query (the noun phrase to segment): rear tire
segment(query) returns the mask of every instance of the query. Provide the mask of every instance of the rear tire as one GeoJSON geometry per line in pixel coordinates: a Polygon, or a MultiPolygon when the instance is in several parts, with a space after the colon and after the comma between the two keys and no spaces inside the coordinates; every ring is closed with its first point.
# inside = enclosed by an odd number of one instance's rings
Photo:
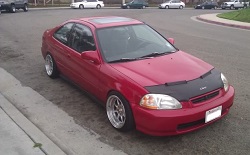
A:
{"type": "Polygon", "coordinates": [[[28,5],[26,4],[25,3],[23,8],[24,12],[27,12],[28,10],[28,5]]]}
{"type": "Polygon", "coordinates": [[[217,6],[215,6],[214,9],[217,9],[217,6]]]}
{"type": "Polygon", "coordinates": [[[59,73],[55,62],[54,59],[50,53],[48,53],[45,58],[45,69],[48,76],[53,79],[58,77],[59,73]]]}
{"type": "Polygon", "coordinates": [[[179,9],[183,9],[183,6],[181,5],[180,4],[179,9]]]}

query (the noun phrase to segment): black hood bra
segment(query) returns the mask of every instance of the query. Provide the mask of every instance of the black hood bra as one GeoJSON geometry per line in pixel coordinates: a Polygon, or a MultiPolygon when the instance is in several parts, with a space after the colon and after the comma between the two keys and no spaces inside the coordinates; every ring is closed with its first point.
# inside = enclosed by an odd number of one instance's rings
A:
{"type": "Polygon", "coordinates": [[[145,89],[149,91],[150,93],[159,94],[164,94],[169,95],[173,97],[179,101],[187,101],[192,98],[221,88],[223,88],[223,83],[221,79],[221,72],[215,69],[213,69],[196,79],[188,81],[179,81],[170,83],[166,83],[161,85],[150,86],[146,86],[145,89]]]}

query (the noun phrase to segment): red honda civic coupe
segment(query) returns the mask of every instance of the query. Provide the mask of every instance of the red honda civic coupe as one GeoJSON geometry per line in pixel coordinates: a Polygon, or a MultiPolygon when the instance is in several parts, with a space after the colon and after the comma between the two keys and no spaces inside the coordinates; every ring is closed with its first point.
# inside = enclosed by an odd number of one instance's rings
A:
{"type": "Polygon", "coordinates": [[[171,38],[167,39],[152,28],[146,24],[137,20],[124,17],[116,17],[96,17],[76,19],[67,21],[57,27],[45,31],[42,38],[42,54],[45,60],[45,67],[47,75],[52,78],[56,78],[60,74],[69,79],[78,86],[93,96],[106,107],[107,116],[112,126],[119,131],[128,131],[135,128],[140,131],[147,134],[157,136],[175,135],[190,132],[205,126],[214,122],[226,115],[233,103],[234,97],[234,88],[230,86],[225,76],[219,71],[209,64],[199,59],[180,50],[174,46],[174,39],[171,38]]]}

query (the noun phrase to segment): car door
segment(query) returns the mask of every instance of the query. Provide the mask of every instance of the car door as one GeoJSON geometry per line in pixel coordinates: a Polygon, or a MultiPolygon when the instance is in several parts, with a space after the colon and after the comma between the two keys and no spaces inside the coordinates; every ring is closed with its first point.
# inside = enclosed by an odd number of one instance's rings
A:
{"type": "Polygon", "coordinates": [[[90,8],[89,1],[90,0],[84,0],[80,3],[85,7],[83,8],[90,8]]]}
{"type": "Polygon", "coordinates": [[[169,8],[174,8],[173,3],[173,1],[169,1],[169,8]]]}
{"type": "Polygon", "coordinates": [[[174,2],[174,7],[176,8],[180,8],[179,7],[181,4],[181,2],[177,0],[174,2]]]}
{"type": "Polygon", "coordinates": [[[18,8],[22,7],[21,4],[21,0],[13,0],[15,4],[16,8],[18,8]]]}
{"type": "Polygon", "coordinates": [[[170,1],[169,9],[170,8],[176,8],[176,1],[170,1]]]}
{"type": "Polygon", "coordinates": [[[236,0],[234,6],[237,7],[243,7],[243,5],[242,0],[236,0]]]}
{"type": "Polygon", "coordinates": [[[134,0],[132,3],[132,7],[130,8],[140,8],[141,6],[140,1],[138,0],[134,0]]]}
{"type": "Polygon", "coordinates": [[[79,86],[91,93],[95,95],[98,94],[99,88],[99,78],[100,78],[99,74],[100,64],[96,64],[92,61],[90,60],[86,60],[81,57],[81,53],[91,51],[96,51],[96,46],[94,37],[92,32],[90,28],[86,25],[80,24],[76,24],[72,30],[71,41],[70,45],[71,49],[69,58],[68,59],[69,67],[72,72],[73,72],[75,77],[74,80],[79,86]]]}
{"type": "Polygon", "coordinates": [[[213,7],[213,3],[212,2],[208,2],[208,9],[212,9],[213,7]]]}
{"type": "Polygon", "coordinates": [[[97,0],[87,0],[88,2],[89,9],[90,8],[95,8],[97,4],[97,0]]]}
{"type": "Polygon", "coordinates": [[[73,27],[75,23],[74,22],[70,22],[63,25],[58,28],[53,35],[53,37],[50,43],[50,47],[49,51],[52,52],[52,56],[53,56],[60,71],[61,72],[65,75],[68,76],[72,75],[72,73],[67,62],[68,60],[70,50],[69,46],[70,42],[70,34],[73,27]]]}

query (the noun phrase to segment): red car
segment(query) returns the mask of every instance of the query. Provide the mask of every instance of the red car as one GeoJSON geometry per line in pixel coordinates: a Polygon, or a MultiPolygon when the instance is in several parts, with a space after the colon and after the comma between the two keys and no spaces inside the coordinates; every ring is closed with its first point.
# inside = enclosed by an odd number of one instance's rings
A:
{"type": "Polygon", "coordinates": [[[137,20],[124,17],[93,17],[89,18],[85,18],[70,20],[54,28],[44,32],[41,51],[45,61],[45,67],[47,75],[52,78],[56,78],[60,73],[66,77],[100,101],[105,105],[108,118],[113,127],[120,131],[128,131],[135,128],[144,133],[151,135],[160,136],[181,134],[198,129],[214,122],[226,115],[233,103],[234,97],[234,88],[230,86],[224,75],[219,71],[209,64],[180,50],[173,45],[174,41],[172,38],[167,39],[146,24],[137,20]]]}

